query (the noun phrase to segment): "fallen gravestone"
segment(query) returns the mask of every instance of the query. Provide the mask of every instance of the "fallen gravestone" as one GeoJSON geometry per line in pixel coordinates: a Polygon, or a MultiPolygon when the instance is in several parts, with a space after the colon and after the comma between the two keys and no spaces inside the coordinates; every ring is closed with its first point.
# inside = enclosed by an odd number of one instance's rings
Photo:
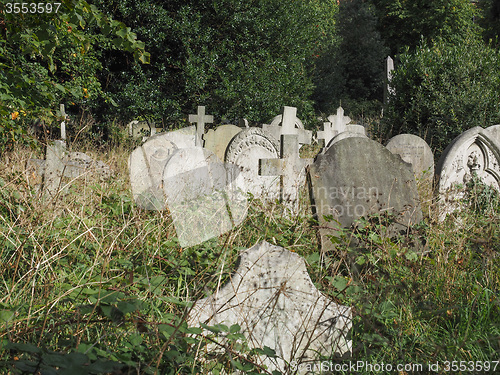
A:
{"type": "Polygon", "coordinates": [[[443,220],[448,214],[461,209],[465,192],[465,187],[470,180],[475,176],[484,183],[500,191],[500,143],[495,135],[495,128],[484,129],[480,127],[476,127],[466,131],[452,141],[445,150],[441,156],[436,168],[436,176],[438,179],[438,190],[440,205],[440,219],[443,220]]]}
{"type": "Polygon", "coordinates": [[[427,143],[421,138],[415,135],[409,134],[401,134],[390,139],[386,146],[386,148],[394,154],[398,155],[406,162],[412,164],[413,172],[417,178],[425,177],[429,178],[433,178],[434,174],[434,157],[431,149],[427,143]]]}
{"type": "Polygon", "coordinates": [[[236,165],[221,162],[213,152],[200,147],[179,149],[169,158],[164,168],[163,181],[163,188],[166,199],[166,203],[173,219],[180,245],[186,247],[195,245],[227,232],[243,221],[246,216],[246,195],[242,191],[243,182],[239,169],[236,165]]]}
{"type": "Polygon", "coordinates": [[[251,193],[254,197],[273,201],[279,198],[280,194],[280,181],[279,177],[273,176],[259,176],[259,159],[275,159],[279,158],[279,146],[277,140],[271,135],[259,128],[249,128],[242,131],[234,137],[228,146],[225,158],[226,162],[237,165],[240,170],[244,183],[244,191],[251,193]]]}
{"type": "Polygon", "coordinates": [[[366,138],[352,137],[340,141],[334,144],[323,154],[318,155],[314,163],[310,165],[309,172],[313,201],[313,208],[319,222],[320,229],[319,233],[323,250],[330,250],[334,248],[329,236],[338,236],[339,228],[349,228],[356,219],[372,214],[383,213],[387,211],[393,213],[395,221],[389,229],[391,235],[403,231],[407,231],[410,226],[423,220],[419,203],[414,176],[410,165],[375,141],[366,138]]]}
{"type": "Polygon", "coordinates": [[[169,132],[157,134],[151,137],[141,146],[135,149],[131,154],[128,161],[131,187],[134,200],[139,207],[149,210],[161,210],[165,209],[165,197],[163,191],[163,176],[165,165],[169,159],[177,149],[195,147],[196,129],[195,125],[169,132]]]}
{"type": "Polygon", "coordinates": [[[229,125],[222,125],[218,127],[214,130],[210,130],[203,136],[204,142],[204,148],[205,148],[215,153],[218,158],[222,161],[226,160],[225,159],[225,153],[228,145],[231,141],[237,134],[243,130],[243,129],[237,126],[228,124],[229,125]]]}
{"type": "MultiPolygon", "coordinates": [[[[189,316],[189,325],[196,325],[202,323],[209,325],[224,324],[229,327],[235,324],[240,326],[250,348],[262,348],[266,346],[276,351],[277,358],[257,357],[259,365],[266,365],[269,371],[277,370],[287,374],[290,369],[287,364],[295,363],[300,370],[300,363],[318,360],[320,356],[347,355],[351,353],[352,343],[349,337],[352,315],[350,308],[337,304],[317,290],[310,278],[304,261],[300,256],[285,249],[262,241],[251,248],[241,252],[238,267],[227,283],[212,295],[196,302],[189,316]]],[[[219,337],[222,343],[225,338],[219,337]]]]}

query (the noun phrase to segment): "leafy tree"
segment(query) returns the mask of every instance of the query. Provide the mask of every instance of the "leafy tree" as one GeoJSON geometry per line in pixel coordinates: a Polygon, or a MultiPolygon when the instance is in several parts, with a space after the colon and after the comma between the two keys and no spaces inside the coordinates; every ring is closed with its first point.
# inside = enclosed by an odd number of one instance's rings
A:
{"type": "Polygon", "coordinates": [[[457,42],[471,31],[479,32],[478,26],[474,24],[474,16],[477,15],[477,10],[470,0],[415,0],[411,1],[399,0],[372,0],[377,10],[379,21],[379,29],[386,44],[390,49],[393,55],[403,51],[407,45],[411,49],[418,47],[422,37],[426,42],[438,38],[453,42],[457,42]]]}
{"type": "Polygon", "coordinates": [[[104,42],[112,43],[114,47],[134,53],[135,58],[147,64],[149,56],[144,49],[144,44],[136,39],[136,35],[122,23],[105,16],[95,7],[82,0],[63,0],[61,6],[56,9],[56,5],[51,3],[37,3],[37,8],[33,8],[30,2],[26,8],[19,3],[6,3],[1,10],[3,18],[0,34],[0,151],[23,139],[26,132],[26,123],[40,117],[50,121],[56,117],[55,109],[60,101],[81,103],[92,97],[104,97],[100,84],[96,77],[96,71],[101,68],[94,46],[104,42]],[[88,28],[94,24],[100,29],[98,34],[88,34],[88,28]]]}
{"type": "Polygon", "coordinates": [[[119,105],[115,110],[109,109],[111,116],[120,115],[124,120],[139,116],[150,121],[167,124],[180,120],[199,105],[207,105],[209,111],[218,118],[232,121],[245,116],[251,121],[266,121],[279,112],[283,105],[297,106],[301,117],[307,116],[312,117],[313,111],[310,97],[313,87],[310,71],[321,42],[326,39],[332,20],[330,16],[335,9],[334,2],[329,0],[252,0],[207,0],[187,1],[131,0],[113,1],[93,0],[116,18],[133,27],[152,55],[151,64],[147,66],[140,65],[114,51],[104,51],[107,74],[102,80],[109,83],[105,88],[119,105]]]}
{"type": "Polygon", "coordinates": [[[479,21],[479,24],[484,28],[483,36],[487,41],[492,40],[498,46],[500,42],[500,0],[484,0],[479,2],[479,6],[482,12],[482,16],[479,21]]]}
{"type": "Polygon", "coordinates": [[[314,97],[318,108],[321,112],[333,113],[342,101],[345,108],[355,115],[359,115],[368,109],[373,109],[379,107],[383,96],[384,58],[388,55],[388,50],[384,45],[376,28],[377,22],[373,7],[364,0],[347,0],[340,2],[337,18],[337,40],[331,46],[328,52],[323,54],[318,60],[315,78],[316,89],[314,97]]]}
{"type": "Polygon", "coordinates": [[[384,118],[386,126],[384,134],[386,138],[402,133],[411,133],[423,136],[439,154],[451,140],[467,129],[477,126],[486,127],[500,122],[500,52],[484,44],[480,37],[470,36],[454,44],[439,40],[433,44],[424,42],[413,52],[408,50],[400,56],[400,63],[394,73],[392,84],[396,93],[390,100],[387,113],[384,118]]]}

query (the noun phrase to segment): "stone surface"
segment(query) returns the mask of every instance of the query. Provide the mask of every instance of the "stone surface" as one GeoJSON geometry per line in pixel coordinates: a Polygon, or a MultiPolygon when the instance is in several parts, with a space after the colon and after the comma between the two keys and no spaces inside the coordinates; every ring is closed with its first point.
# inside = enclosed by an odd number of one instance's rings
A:
{"type": "Polygon", "coordinates": [[[415,135],[409,134],[400,134],[390,139],[386,146],[386,148],[394,154],[399,155],[406,162],[411,164],[416,177],[420,178],[423,176],[433,178],[434,174],[434,157],[431,149],[427,143],[421,138],[415,135]]]}
{"type": "Polygon", "coordinates": [[[203,136],[205,131],[204,127],[206,123],[213,123],[214,120],[212,115],[205,115],[205,106],[198,106],[197,115],[191,114],[189,116],[189,123],[196,123],[196,146],[203,147],[203,136]]]}
{"type": "Polygon", "coordinates": [[[278,142],[270,135],[260,128],[249,128],[242,131],[234,137],[227,148],[225,161],[237,165],[242,175],[244,182],[244,190],[252,194],[254,197],[266,200],[275,200],[279,198],[280,194],[280,178],[275,176],[259,176],[259,159],[275,159],[279,158],[279,149],[278,142]]]}
{"type": "Polygon", "coordinates": [[[368,137],[364,134],[359,133],[361,132],[355,132],[345,131],[343,132],[338,134],[330,140],[330,141],[327,146],[323,149],[322,154],[325,154],[330,147],[336,143],[344,139],[351,138],[366,138],[368,137]]]}
{"type": "Polygon", "coordinates": [[[300,256],[285,249],[265,242],[260,243],[241,252],[238,267],[228,282],[212,295],[196,302],[190,313],[189,320],[190,325],[204,323],[209,325],[224,324],[228,326],[238,324],[250,347],[264,348],[264,345],[275,350],[278,358],[272,359],[264,357],[258,358],[261,364],[267,365],[270,371],[278,370],[288,374],[285,361],[289,363],[293,361],[300,363],[318,359],[319,355],[329,356],[333,354],[343,355],[351,353],[352,343],[349,337],[352,315],[350,308],[337,304],[322,294],[313,284],[307,272],[304,260],[300,256]]]}
{"type": "Polygon", "coordinates": [[[139,207],[149,210],[161,210],[165,208],[165,200],[162,181],[164,168],[168,160],[177,149],[195,147],[196,129],[195,125],[169,132],[157,134],[149,138],[144,144],[133,151],[128,160],[131,187],[133,196],[136,203],[139,207]]]}
{"type": "Polygon", "coordinates": [[[227,125],[222,125],[218,127],[214,130],[209,130],[204,136],[204,148],[205,148],[215,153],[218,158],[222,161],[226,160],[225,159],[225,154],[227,147],[230,142],[237,134],[244,129],[234,125],[229,124],[227,125]]]}
{"type": "Polygon", "coordinates": [[[281,135],[288,134],[297,134],[299,146],[303,144],[311,144],[312,136],[312,131],[305,130],[302,122],[296,115],[297,108],[293,107],[289,107],[285,106],[282,115],[275,116],[270,125],[263,124],[262,129],[272,135],[276,140],[281,141],[281,135]]]}
{"type": "Polygon", "coordinates": [[[46,158],[43,185],[43,193],[45,198],[51,199],[55,198],[59,191],[63,188],[62,181],[64,166],[64,160],[67,154],[65,141],[60,140],[56,140],[52,145],[48,145],[46,149],[46,158]]]}
{"type": "MultiPolygon", "coordinates": [[[[346,125],[350,123],[352,121],[351,120],[348,116],[344,116],[344,112],[343,107],[339,106],[335,115],[331,115],[328,117],[328,121],[333,124],[332,125],[332,129],[335,135],[346,131],[346,125]]],[[[326,141],[325,144],[327,144],[326,141]]]]}
{"type": "Polygon", "coordinates": [[[236,165],[221,162],[213,152],[200,147],[178,149],[168,160],[164,168],[163,185],[167,205],[170,211],[181,247],[193,246],[220,235],[230,230],[243,221],[246,215],[246,194],[242,192],[243,183],[239,169],[236,165]]]}
{"type": "Polygon", "coordinates": [[[357,218],[369,215],[389,211],[395,214],[395,223],[390,229],[391,234],[401,231],[406,231],[408,227],[421,221],[422,217],[415,181],[411,165],[405,162],[398,156],[393,154],[378,142],[363,137],[352,137],[340,141],[332,145],[325,154],[318,155],[314,163],[310,165],[309,170],[313,201],[313,207],[321,228],[320,232],[321,242],[323,250],[330,250],[334,247],[328,236],[336,235],[339,227],[349,228],[357,218]],[[324,216],[331,216],[331,220],[326,220],[324,216]]]}
{"type": "Polygon", "coordinates": [[[464,193],[464,187],[471,179],[474,174],[480,178],[484,183],[500,191],[500,144],[495,136],[496,127],[488,130],[480,127],[476,127],[466,131],[452,141],[442,154],[436,168],[436,176],[438,179],[438,192],[440,200],[440,218],[444,219],[446,215],[460,209],[464,193]]]}
{"type": "Polygon", "coordinates": [[[395,91],[393,87],[390,84],[391,82],[394,69],[394,62],[392,58],[393,57],[388,56],[385,61],[385,67],[384,88],[384,104],[387,104],[391,95],[394,95],[395,91]]]}

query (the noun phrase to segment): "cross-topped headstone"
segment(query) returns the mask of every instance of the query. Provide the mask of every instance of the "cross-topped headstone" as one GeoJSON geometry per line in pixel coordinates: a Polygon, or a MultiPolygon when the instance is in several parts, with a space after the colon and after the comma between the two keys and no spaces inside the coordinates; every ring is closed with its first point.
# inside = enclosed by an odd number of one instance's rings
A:
{"type": "Polygon", "coordinates": [[[191,114],[189,116],[189,123],[196,123],[197,131],[196,142],[196,146],[202,147],[203,145],[204,124],[209,123],[213,123],[214,120],[212,115],[205,115],[205,106],[198,106],[197,115],[191,114]]]}
{"type": "Polygon", "coordinates": [[[299,157],[299,142],[297,134],[283,134],[281,137],[281,146],[280,159],[260,159],[259,174],[263,176],[280,176],[281,186],[281,199],[287,208],[291,211],[292,215],[297,213],[299,188],[305,181],[305,167],[312,163],[313,159],[303,159],[299,157]]]}
{"type": "Polygon", "coordinates": [[[296,116],[297,108],[293,107],[284,106],[283,115],[277,116],[271,125],[263,124],[263,130],[272,134],[277,140],[281,140],[281,135],[286,134],[297,134],[299,144],[311,144],[312,135],[312,131],[303,129],[303,126],[296,116]],[[281,126],[274,124],[279,122],[275,120],[279,120],[281,122],[281,126]],[[296,126],[298,123],[298,127],[296,126]]]}
{"type": "Polygon", "coordinates": [[[344,116],[344,112],[343,108],[339,105],[336,115],[331,115],[327,118],[332,124],[332,131],[337,133],[333,134],[335,135],[343,132],[346,130],[346,126],[351,120],[348,116],[344,116]]]}
{"type": "Polygon", "coordinates": [[[324,141],[324,147],[326,147],[330,141],[337,133],[333,128],[333,124],[330,122],[324,122],[323,125],[323,130],[317,132],[317,138],[318,140],[323,139],[324,141]]]}

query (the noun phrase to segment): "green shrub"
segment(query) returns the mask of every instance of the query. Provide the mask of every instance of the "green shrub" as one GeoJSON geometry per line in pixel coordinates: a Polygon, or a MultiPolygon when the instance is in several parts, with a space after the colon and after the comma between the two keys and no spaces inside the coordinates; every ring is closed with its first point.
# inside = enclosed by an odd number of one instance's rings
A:
{"type": "Polygon", "coordinates": [[[391,98],[386,112],[384,134],[387,138],[400,133],[410,133],[423,136],[438,154],[448,145],[450,141],[464,131],[476,126],[486,127],[500,122],[500,52],[487,46],[477,37],[470,36],[453,45],[439,40],[432,44],[424,43],[414,52],[408,51],[400,56],[400,61],[394,73],[392,84],[396,92],[391,98]]]}

